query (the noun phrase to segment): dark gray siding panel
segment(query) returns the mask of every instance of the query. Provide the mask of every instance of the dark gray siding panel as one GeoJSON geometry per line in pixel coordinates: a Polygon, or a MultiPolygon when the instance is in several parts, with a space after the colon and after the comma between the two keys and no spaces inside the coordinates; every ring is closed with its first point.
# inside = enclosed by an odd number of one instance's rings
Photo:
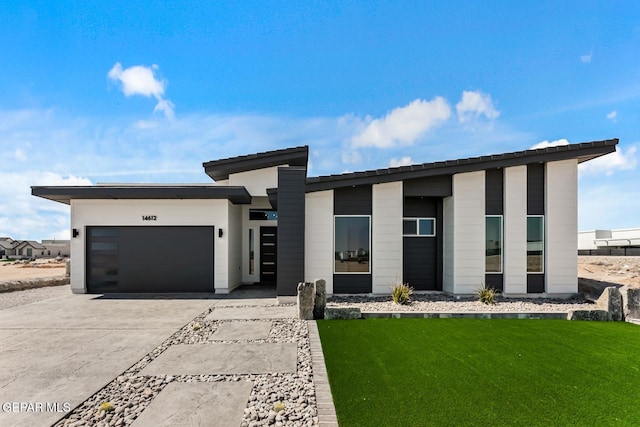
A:
{"type": "Polygon", "coordinates": [[[372,293],[372,276],[369,274],[334,274],[334,294],[365,293],[372,293]]]}
{"type": "Polygon", "coordinates": [[[485,199],[486,215],[503,215],[503,169],[490,169],[485,171],[485,199]]]}
{"type": "Polygon", "coordinates": [[[442,290],[443,246],[443,204],[442,199],[433,197],[405,197],[403,204],[403,217],[436,218],[436,237],[403,237],[403,281],[409,284],[417,290],[442,290]]]}
{"type": "Polygon", "coordinates": [[[503,274],[485,274],[485,286],[488,288],[492,288],[496,290],[497,291],[503,291],[504,286],[503,283],[503,274]]]}
{"type": "Polygon", "coordinates": [[[545,215],[545,203],[544,198],[545,190],[545,164],[537,163],[527,165],[527,215],[545,215]]]}
{"type": "Polygon", "coordinates": [[[364,186],[349,187],[336,189],[334,192],[334,215],[371,215],[372,211],[372,185],[362,185],[364,186]]]}
{"type": "Polygon", "coordinates": [[[305,224],[305,189],[306,169],[297,167],[280,167],[278,171],[278,183],[277,204],[278,208],[277,265],[277,294],[283,296],[291,296],[296,295],[298,283],[304,280],[304,246],[305,224]]]}
{"type": "Polygon", "coordinates": [[[527,274],[527,293],[541,293],[545,292],[545,274],[527,274]]]}
{"type": "Polygon", "coordinates": [[[441,175],[438,176],[410,179],[403,181],[403,195],[409,197],[417,196],[438,197],[447,197],[452,195],[452,180],[451,175],[441,175]]]}
{"type": "Polygon", "coordinates": [[[405,197],[403,205],[403,217],[422,217],[435,218],[437,215],[437,199],[433,198],[415,197],[405,197]]]}

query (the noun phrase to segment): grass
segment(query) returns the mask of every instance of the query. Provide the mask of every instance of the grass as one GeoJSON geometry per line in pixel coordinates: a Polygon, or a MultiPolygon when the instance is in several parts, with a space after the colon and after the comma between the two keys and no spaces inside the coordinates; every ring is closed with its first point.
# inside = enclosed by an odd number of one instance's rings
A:
{"type": "Polygon", "coordinates": [[[640,327],[627,323],[544,320],[426,319],[318,320],[319,329],[333,396],[340,426],[601,426],[605,425],[640,426],[640,327]]]}

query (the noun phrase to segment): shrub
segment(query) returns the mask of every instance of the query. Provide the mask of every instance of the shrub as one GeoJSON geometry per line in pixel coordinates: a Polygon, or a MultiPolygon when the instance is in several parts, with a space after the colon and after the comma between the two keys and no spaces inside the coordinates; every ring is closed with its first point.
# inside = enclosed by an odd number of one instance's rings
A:
{"type": "Polygon", "coordinates": [[[492,305],[496,304],[496,293],[495,289],[487,287],[483,284],[477,291],[476,294],[479,300],[483,303],[487,305],[492,305]]]}
{"type": "Polygon", "coordinates": [[[285,409],[285,404],[279,401],[275,403],[273,409],[275,412],[279,412],[285,409]]]}
{"type": "Polygon", "coordinates": [[[99,411],[103,411],[107,413],[112,411],[116,409],[115,408],[110,402],[105,402],[101,404],[99,408],[99,411]]]}
{"type": "Polygon", "coordinates": [[[412,294],[414,289],[407,284],[401,283],[394,285],[391,289],[391,294],[393,302],[397,304],[405,305],[410,303],[412,294]]]}
{"type": "Polygon", "coordinates": [[[196,323],[192,326],[193,330],[193,331],[197,331],[201,329],[201,325],[198,323],[196,323]]]}

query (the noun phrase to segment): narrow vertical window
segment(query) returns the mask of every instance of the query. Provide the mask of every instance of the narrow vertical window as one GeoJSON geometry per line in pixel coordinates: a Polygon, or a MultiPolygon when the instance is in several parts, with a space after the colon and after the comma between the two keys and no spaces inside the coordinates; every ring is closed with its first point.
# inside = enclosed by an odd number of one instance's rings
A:
{"type": "Polygon", "coordinates": [[[255,274],[255,251],[254,246],[255,248],[254,237],[254,229],[250,228],[249,231],[249,274],[251,275],[255,274]]]}
{"type": "Polygon", "coordinates": [[[503,241],[502,216],[486,216],[486,243],[485,266],[485,271],[488,273],[502,273],[502,247],[503,241]]]}
{"type": "Polygon", "coordinates": [[[334,273],[370,273],[370,216],[336,216],[334,224],[334,273]]]}
{"type": "Polygon", "coordinates": [[[544,216],[527,216],[527,273],[544,273],[544,216]]]}

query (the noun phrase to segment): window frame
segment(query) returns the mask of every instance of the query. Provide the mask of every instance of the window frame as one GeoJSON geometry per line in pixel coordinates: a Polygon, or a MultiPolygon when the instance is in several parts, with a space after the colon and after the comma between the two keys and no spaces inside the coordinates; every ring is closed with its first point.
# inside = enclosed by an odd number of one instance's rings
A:
{"type": "Polygon", "coordinates": [[[528,247],[526,252],[527,264],[527,274],[534,274],[536,275],[545,274],[546,263],[545,260],[546,251],[545,248],[546,244],[545,221],[545,215],[527,215],[527,236],[526,241],[527,245],[529,244],[528,233],[528,218],[541,218],[542,222],[542,233],[541,258],[541,262],[542,266],[541,271],[528,271],[528,253],[529,252],[528,247]]]}
{"type": "Polygon", "coordinates": [[[485,256],[484,254],[485,262],[485,274],[503,274],[504,270],[504,215],[485,215],[485,256]],[[500,267],[499,271],[487,271],[487,235],[486,237],[487,219],[490,218],[500,218],[500,267]]]}
{"type": "Polygon", "coordinates": [[[403,237],[412,237],[412,238],[416,237],[420,238],[421,237],[435,237],[437,228],[436,227],[436,218],[432,217],[403,217],[403,237]],[[433,227],[432,225],[433,230],[433,234],[420,234],[420,220],[427,220],[432,221],[433,227]],[[416,234],[404,234],[404,221],[416,221],[416,234]]]}
{"type": "Polygon", "coordinates": [[[372,252],[371,254],[372,246],[372,215],[360,215],[356,214],[350,215],[333,215],[333,233],[332,237],[333,241],[333,255],[332,253],[333,274],[344,275],[368,275],[372,274],[372,252]],[[335,256],[336,252],[336,218],[368,218],[368,241],[369,239],[368,252],[369,257],[368,272],[348,272],[336,271],[336,260],[335,256]]]}

